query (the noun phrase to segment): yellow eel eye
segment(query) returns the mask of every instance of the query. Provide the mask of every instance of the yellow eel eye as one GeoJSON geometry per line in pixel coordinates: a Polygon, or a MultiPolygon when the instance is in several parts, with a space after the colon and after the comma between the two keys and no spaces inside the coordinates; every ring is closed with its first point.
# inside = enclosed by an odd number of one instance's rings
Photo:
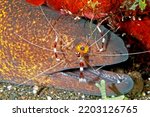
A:
{"type": "Polygon", "coordinates": [[[76,51],[80,53],[81,54],[87,54],[89,51],[89,46],[87,44],[81,43],[76,46],[76,51]]]}

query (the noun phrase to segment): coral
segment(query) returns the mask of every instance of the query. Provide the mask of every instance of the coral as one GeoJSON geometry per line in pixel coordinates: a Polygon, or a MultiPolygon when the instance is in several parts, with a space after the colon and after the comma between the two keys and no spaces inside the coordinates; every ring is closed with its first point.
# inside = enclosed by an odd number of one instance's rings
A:
{"type": "Polygon", "coordinates": [[[59,10],[68,11],[75,15],[79,16],[83,16],[87,17],[91,19],[92,18],[100,18],[104,17],[111,12],[111,13],[116,12],[116,10],[120,7],[121,3],[124,0],[118,0],[120,1],[114,0],[39,0],[41,1],[33,0],[25,0],[28,2],[35,5],[40,5],[45,2],[46,2],[47,5],[56,10],[59,10]]]}
{"type": "Polygon", "coordinates": [[[71,12],[73,14],[80,16],[82,16],[87,17],[91,19],[95,18],[93,19],[101,18],[107,16],[108,13],[109,15],[109,12],[114,13],[112,12],[116,12],[117,8],[118,9],[120,5],[122,0],[116,1],[118,0],[80,0],[82,1],[77,0],[73,1],[74,0],[62,0],[64,1],[58,0],[48,0],[46,1],[48,5],[53,7],[53,8],[57,10],[64,9],[71,12]]]}
{"type": "Polygon", "coordinates": [[[150,18],[146,18],[140,21],[140,20],[131,21],[121,22],[120,25],[120,29],[130,35],[141,41],[143,44],[144,46],[145,44],[146,48],[150,49],[150,33],[149,35],[150,29],[150,18]]]}
{"type": "Polygon", "coordinates": [[[39,6],[45,3],[45,0],[26,0],[26,2],[27,2],[34,5],[39,6]]]}

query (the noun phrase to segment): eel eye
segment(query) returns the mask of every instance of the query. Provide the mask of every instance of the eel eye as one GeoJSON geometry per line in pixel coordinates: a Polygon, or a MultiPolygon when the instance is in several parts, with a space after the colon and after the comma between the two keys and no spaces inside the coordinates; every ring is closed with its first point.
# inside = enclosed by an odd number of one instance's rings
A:
{"type": "Polygon", "coordinates": [[[87,54],[89,51],[89,46],[87,44],[81,43],[76,46],[76,51],[80,53],[81,54],[87,54]]]}

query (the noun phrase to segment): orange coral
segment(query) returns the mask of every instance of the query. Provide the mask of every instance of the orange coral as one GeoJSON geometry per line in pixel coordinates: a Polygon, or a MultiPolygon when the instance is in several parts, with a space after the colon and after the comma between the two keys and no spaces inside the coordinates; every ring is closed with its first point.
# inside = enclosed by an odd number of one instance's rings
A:
{"type": "Polygon", "coordinates": [[[111,12],[115,12],[116,10],[117,9],[118,9],[120,5],[122,0],[116,1],[118,0],[62,0],[64,1],[60,0],[46,0],[47,4],[52,7],[56,10],[64,9],[70,11],[70,12],[79,16],[84,16],[90,18],[99,18],[104,17],[107,13],[111,12]]]}
{"type": "Polygon", "coordinates": [[[90,18],[99,18],[103,17],[107,15],[107,13],[111,12],[115,12],[120,6],[120,4],[125,0],[118,0],[120,1],[114,0],[25,0],[30,3],[38,6],[45,3],[49,6],[56,10],[65,10],[71,12],[73,14],[80,16],[84,16],[90,18]]]}
{"type": "Polygon", "coordinates": [[[131,35],[141,41],[146,47],[150,49],[150,33],[149,35],[150,31],[150,18],[146,18],[140,21],[138,20],[133,21],[129,21],[121,23],[120,24],[120,29],[129,34],[130,35],[131,35]]]}
{"type": "Polygon", "coordinates": [[[39,6],[45,3],[45,0],[26,0],[26,2],[27,2],[34,5],[39,6]]]}

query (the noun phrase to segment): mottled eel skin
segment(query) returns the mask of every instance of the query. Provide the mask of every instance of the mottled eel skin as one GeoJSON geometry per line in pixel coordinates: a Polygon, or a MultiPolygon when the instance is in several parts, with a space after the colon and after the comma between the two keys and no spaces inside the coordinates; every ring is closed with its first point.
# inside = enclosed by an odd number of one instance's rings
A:
{"type": "Polygon", "coordinates": [[[108,33],[104,36],[107,41],[106,46],[106,50],[102,52],[98,52],[98,48],[102,46],[100,41],[97,40],[103,36],[96,30],[93,34],[92,32],[96,26],[90,23],[83,20],[75,21],[72,16],[63,16],[57,12],[50,10],[45,7],[41,7],[46,15],[45,17],[40,7],[36,7],[28,5],[24,0],[1,0],[0,3],[0,81],[2,82],[6,81],[13,82],[19,84],[28,84],[32,85],[36,83],[40,85],[53,86],[58,87],[64,89],[78,91],[89,94],[94,95],[100,95],[98,90],[94,84],[102,78],[107,81],[107,91],[108,95],[115,95],[114,89],[123,94],[128,92],[133,86],[133,82],[129,76],[122,74],[118,74],[111,72],[100,70],[97,72],[94,71],[92,66],[110,65],[122,62],[126,60],[129,57],[120,55],[128,52],[127,51],[122,40],[113,33],[108,30],[102,26],[101,27],[103,34],[108,33]],[[79,58],[76,53],[75,47],[81,43],[88,43],[90,49],[87,55],[88,65],[84,67],[88,67],[91,66],[92,69],[87,69],[83,72],[88,82],[86,83],[79,83],[78,78],[79,80],[79,58]],[[57,48],[59,61],[57,62],[54,54],[53,49],[56,34],[57,32],[58,39],[57,48]],[[46,18],[50,21],[49,24],[46,18]],[[53,31],[52,25],[55,29],[53,31]]]}

